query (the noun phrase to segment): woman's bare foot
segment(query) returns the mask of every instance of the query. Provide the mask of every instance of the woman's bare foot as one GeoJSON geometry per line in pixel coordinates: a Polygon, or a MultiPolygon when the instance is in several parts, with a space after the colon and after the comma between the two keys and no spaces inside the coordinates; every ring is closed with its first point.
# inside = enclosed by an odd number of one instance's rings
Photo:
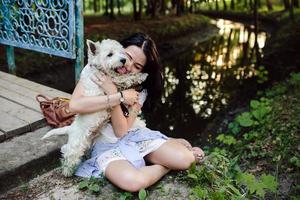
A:
{"type": "Polygon", "coordinates": [[[203,163],[205,159],[205,154],[203,150],[201,148],[197,147],[192,147],[191,151],[192,151],[195,157],[196,164],[197,163],[203,163]]]}

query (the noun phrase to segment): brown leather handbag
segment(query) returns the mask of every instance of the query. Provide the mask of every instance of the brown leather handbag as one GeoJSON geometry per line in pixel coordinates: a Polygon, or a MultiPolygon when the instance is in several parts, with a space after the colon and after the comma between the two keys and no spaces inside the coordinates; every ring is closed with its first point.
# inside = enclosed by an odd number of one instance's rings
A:
{"type": "Polygon", "coordinates": [[[69,125],[73,122],[75,115],[75,114],[70,112],[69,109],[69,103],[70,99],[67,98],[57,97],[50,99],[45,96],[41,94],[36,95],[36,100],[39,102],[41,110],[48,124],[54,127],[61,127],[69,125]]]}

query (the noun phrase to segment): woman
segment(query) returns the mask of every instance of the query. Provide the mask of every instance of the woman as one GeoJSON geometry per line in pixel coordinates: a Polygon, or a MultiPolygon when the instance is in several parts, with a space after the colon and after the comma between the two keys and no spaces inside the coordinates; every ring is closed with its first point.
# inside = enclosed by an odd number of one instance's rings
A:
{"type": "Polygon", "coordinates": [[[102,96],[87,97],[83,96],[83,89],[80,80],[73,93],[70,103],[70,111],[77,113],[85,113],[94,112],[104,109],[112,108],[111,115],[111,121],[106,127],[102,128],[100,136],[96,139],[91,152],[91,158],[82,163],[76,171],[76,175],[84,177],[99,177],[101,173],[114,184],[124,190],[134,192],[147,187],[155,183],[170,170],[183,170],[188,169],[193,162],[203,158],[204,154],[201,149],[196,147],[192,148],[189,142],[183,139],[171,139],[157,131],[153,131],[146,128],[131,128],[144,103],[145,105],[143,110],[149,110],[160,97],[163,84],[161,75],[159,58],[155,44],[149,36],[138,32],[120,43],[125,47],[125,53],[128,59],[120,73],[133,73],[144,72],[149,74],[142,86],[144,90],[140,93],[132,89],[125,90],[119,92],[109,77],[97,77],[96,83],[105,91],[106,95],[102,96]],[[121,105],[123,103],[129,106],[129,114],[125,117],[123,113],[121,105]],[[145,164],[144,159],[153,165],[147,166],[145,164]]]}

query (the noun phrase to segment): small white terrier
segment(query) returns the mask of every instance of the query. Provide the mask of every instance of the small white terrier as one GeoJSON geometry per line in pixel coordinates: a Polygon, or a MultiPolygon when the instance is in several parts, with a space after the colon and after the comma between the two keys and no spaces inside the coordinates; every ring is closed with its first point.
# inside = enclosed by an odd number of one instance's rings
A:
{"type": "MultiPolygon", "coordinates": [[[[95,72],[101,72],[102,75],[106,74],[111,76],[113,82],[114,82],[120,91],[142,83],[147,77],[147,73],[117,73],[120,71],[124,70],[124,65],[127,61],[127,57],[124,53],[124,49],[120,43],[114,40],[107,39],[100,42],[93,42],[87,39],[88,53],[88,63],[82,71],[80,80],[83,84],[85,96],[93,96],[104,95],[104,91],[92,80],[95,76],[95,72]]],[[[109,109],[87,114],[77,114],[74,121],[71,125],[51,130],[41,138],[44,139],[54,135],[68,135],[68,142],[61,147],[61,151],[63,155],[62,164],[62,173],[66,176],[72,176],[76,168],[81,161],[81,158],[90,147],[93,140],[101,130],[100,129],[109,121],[110,115],[109,109]]],[[[138,117],[133,126],[134,127],[145,127],[145,123],[141,120],[138,117]]]]}

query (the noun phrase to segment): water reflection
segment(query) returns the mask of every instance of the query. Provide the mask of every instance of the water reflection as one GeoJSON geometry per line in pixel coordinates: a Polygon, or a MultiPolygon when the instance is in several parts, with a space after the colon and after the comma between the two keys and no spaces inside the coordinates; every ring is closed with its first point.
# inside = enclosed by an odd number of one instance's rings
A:
{"type": "Polygon", "coordinates": [[[170,60],[165,61],[164,66],[165,84],[165,91],[163,99],[163,103],[159,108],[159,115],[154,119],[146,116],[148,124],[153,127],[168,133],[169,135],[190,138],[201,135],[201,132],[207,124],[215,115],[219,111],[225,107],[233,98],[240,94],[240,88],[246,81],[256,76],[256,69],[255,64],[257,60],[257,55],[261,56],[261,48],[265,45],[266,33],[259,33],[258,38],[259,54],[256,54],[254,46],[255,40],[254,30],[252,26],[235,23],[225,20],[212,21],[219,29],[219,34],[204,42],[200,43],[188,52],[170,60]]]}
{"type": "Polygon", "coordinates": [[[179,80],[177,79],[172,71],[170,71],[170,67],[169,66],[165,66],[164,69],[164,75],[165,73],[164,79],[165,77],[164,87],[165,89],[164,94],[162,98],[162,102],[165,103],[166,99],[169,95],[169,94],[173,93],[173,92],[178,84],[179,82],[179,80]]]}

